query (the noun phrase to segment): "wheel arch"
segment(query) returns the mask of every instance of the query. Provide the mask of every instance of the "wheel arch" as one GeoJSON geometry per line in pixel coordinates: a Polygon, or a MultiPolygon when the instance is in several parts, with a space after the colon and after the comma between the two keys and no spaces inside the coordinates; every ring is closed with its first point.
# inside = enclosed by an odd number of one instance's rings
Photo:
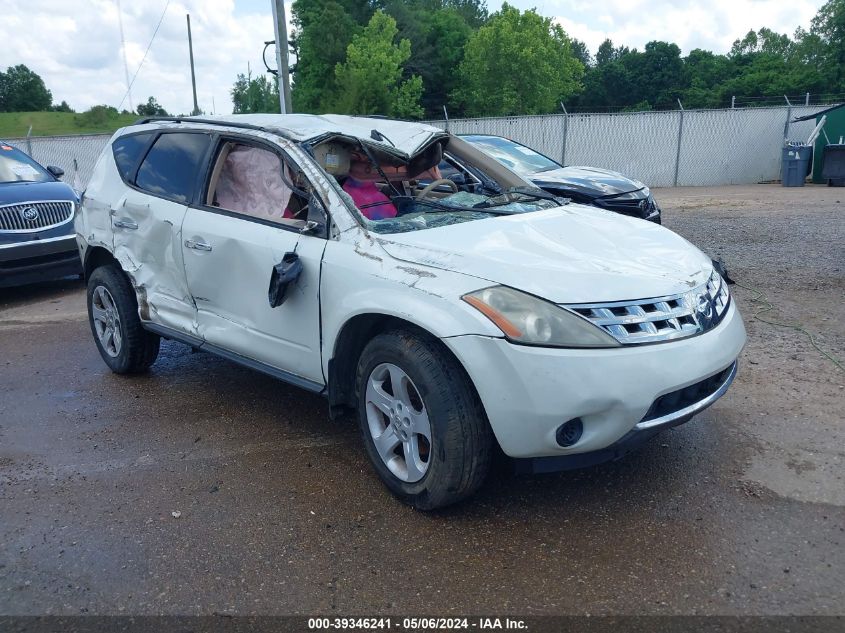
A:
{"type": "Polygon", "coordinates": [[[87,249],[85,254],[83,271],[86,282],[90,277],[94,270],[102,266],[114,264],[119,265],[119,263],[109,250],[101,246],[94,246],[87,249]]]}
{"type": "Polygon", "coordinates": [[[382,312],[371,311],[357,314],[349,318],[340,328],[334,342],[332,353],[327,365],[327,393],[330,410],[330,416],[334,419],[355,408],[357,404],[357,396],[355,386],[355,378],[358,361],[365,347],[375,336],[392,330],[403,329],[420,334],[437,343],[438,347],[451,357],[462,370],[469,384],[479,399],[478,392],[470,375],[461,361],[441,338],[423,326],[404,317],[382,312]]]}

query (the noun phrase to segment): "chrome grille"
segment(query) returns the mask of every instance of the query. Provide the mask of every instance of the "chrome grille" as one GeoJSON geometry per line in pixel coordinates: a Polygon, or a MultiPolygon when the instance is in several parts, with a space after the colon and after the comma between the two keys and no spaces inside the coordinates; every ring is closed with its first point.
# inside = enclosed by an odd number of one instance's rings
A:
{"type": "Polygon", "coordinates": [[[699,334],[716,326],[724,316],[730,301],[730,295],[726,284],[715,270],[706,283],[687,293],[659,298],[600,304],[582,304],[565,306],[586,318],[609,333],[621,343],[629,345],[666,341],[699,334]]]}
{"type": "Polygon", "coordinates": [[[55,227],[71,220],[73,216],[74,203],[70,201],[40,201],[8,205],[0,207],[0,232],[7,233],[23,233],[39,231],[55,227]]]}
{"type": "Polygon", "coordinates": [[[596,205],[611,211],[619,213],[643,218],[647,217],[657,209],[652,196],[646,198],[630,199],[607,198],[605,199],[599,198],[594,201],[596,205]]]}

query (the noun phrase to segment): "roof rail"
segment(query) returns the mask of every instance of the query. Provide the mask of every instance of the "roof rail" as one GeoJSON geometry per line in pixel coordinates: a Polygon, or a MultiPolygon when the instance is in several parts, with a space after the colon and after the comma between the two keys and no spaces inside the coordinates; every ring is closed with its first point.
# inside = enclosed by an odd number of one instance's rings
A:
{"type": "Polygon", "coordinates": [[[191,117],[161,116],[156,116],[152,117],[146,117],[139,119],[130,125],[139,125],[157,122],[192,123],[206,124],[236,128],[249,129],[266,132],[266,128],[252,124],[220,120],[207,119],[191,117]]]}

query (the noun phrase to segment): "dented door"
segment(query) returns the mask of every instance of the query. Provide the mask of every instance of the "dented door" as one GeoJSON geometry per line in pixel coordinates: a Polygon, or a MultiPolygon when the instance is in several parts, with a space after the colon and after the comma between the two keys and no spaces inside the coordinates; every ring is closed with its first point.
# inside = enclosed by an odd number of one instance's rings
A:
{"type": "Polygon", "coordinates": [[[184,270],[181,236],[181,227],[187,209],[186,205],[133,190],[128,190],[111,210],[111,217],[114,234],[114,254],[132,280],[137,292],[141,318],[182,331],[190,332],[195,328],[196,309],[188,288],[184,270]]]}
{"type": "Polygon", "coordinates": [[[320,349],[319,296],[320,263],[326,243],[323,239],[280,228],[246,218],[189,207],[183,226],[183,241],[185,269],[189,286],[197,306],[198,334],[210,344],[285,371],[315,383],[323,384],[320,349]],[[302,272],[296,282],[288,289],[284,303],[276,308],[270,306],[268,290],[274,266],[283,260],[284,254],[295,251],[302,263],[302,272]]]}

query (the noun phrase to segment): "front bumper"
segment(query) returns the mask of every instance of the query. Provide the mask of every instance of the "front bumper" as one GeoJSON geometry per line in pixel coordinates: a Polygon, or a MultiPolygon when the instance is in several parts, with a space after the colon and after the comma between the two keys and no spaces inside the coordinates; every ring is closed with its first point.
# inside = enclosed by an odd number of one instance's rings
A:
{"type": "Polygon", "coordinates": [[[497,440],[506,455],[517,458],[555,457],[580,455],[608,449],[634,431],[638,441],[667,427],[682,423],[713,402],[725,392],[733,377],[704,406],[688,408],[692,402],[681,402],[676,411],[661,409],[658,416],[649,416],[658,398],[684,389],[726,370],[734,364],[745,342],[745,328],[733,302],[721,324],[704,334],[664,343],[608,349],[554,349],[514,345],[502,339],[479,336],[463,336],[444,339],[466,369],[478,392],[497,440]],[[574,445],[564,448],[557,443],[556,434],[561,424],[580,417],[584,432],[574,445]]]}
{"type": "Polygon", "coordinates": [[[736,360],[731,366],[716,375],[719,380],[714,389],[702,398],[660,417],[651,418],[647,416],[622,438],[606,448],[589,452],[547,457],[522,458],[515,460],[515,471],[521,474],[537,474],[582,468],[620,459],[662,431],[684,423],[708,407],[725,394],[735,378],[737,370],[736,360]]]}
{"type": "Polygon", "coordinates": [[[0,244],[0,287],[5,287],[43,281],[82,273],[82,267],[76,240],[74,235],[62,235],[45,239],[0,244]]]}

